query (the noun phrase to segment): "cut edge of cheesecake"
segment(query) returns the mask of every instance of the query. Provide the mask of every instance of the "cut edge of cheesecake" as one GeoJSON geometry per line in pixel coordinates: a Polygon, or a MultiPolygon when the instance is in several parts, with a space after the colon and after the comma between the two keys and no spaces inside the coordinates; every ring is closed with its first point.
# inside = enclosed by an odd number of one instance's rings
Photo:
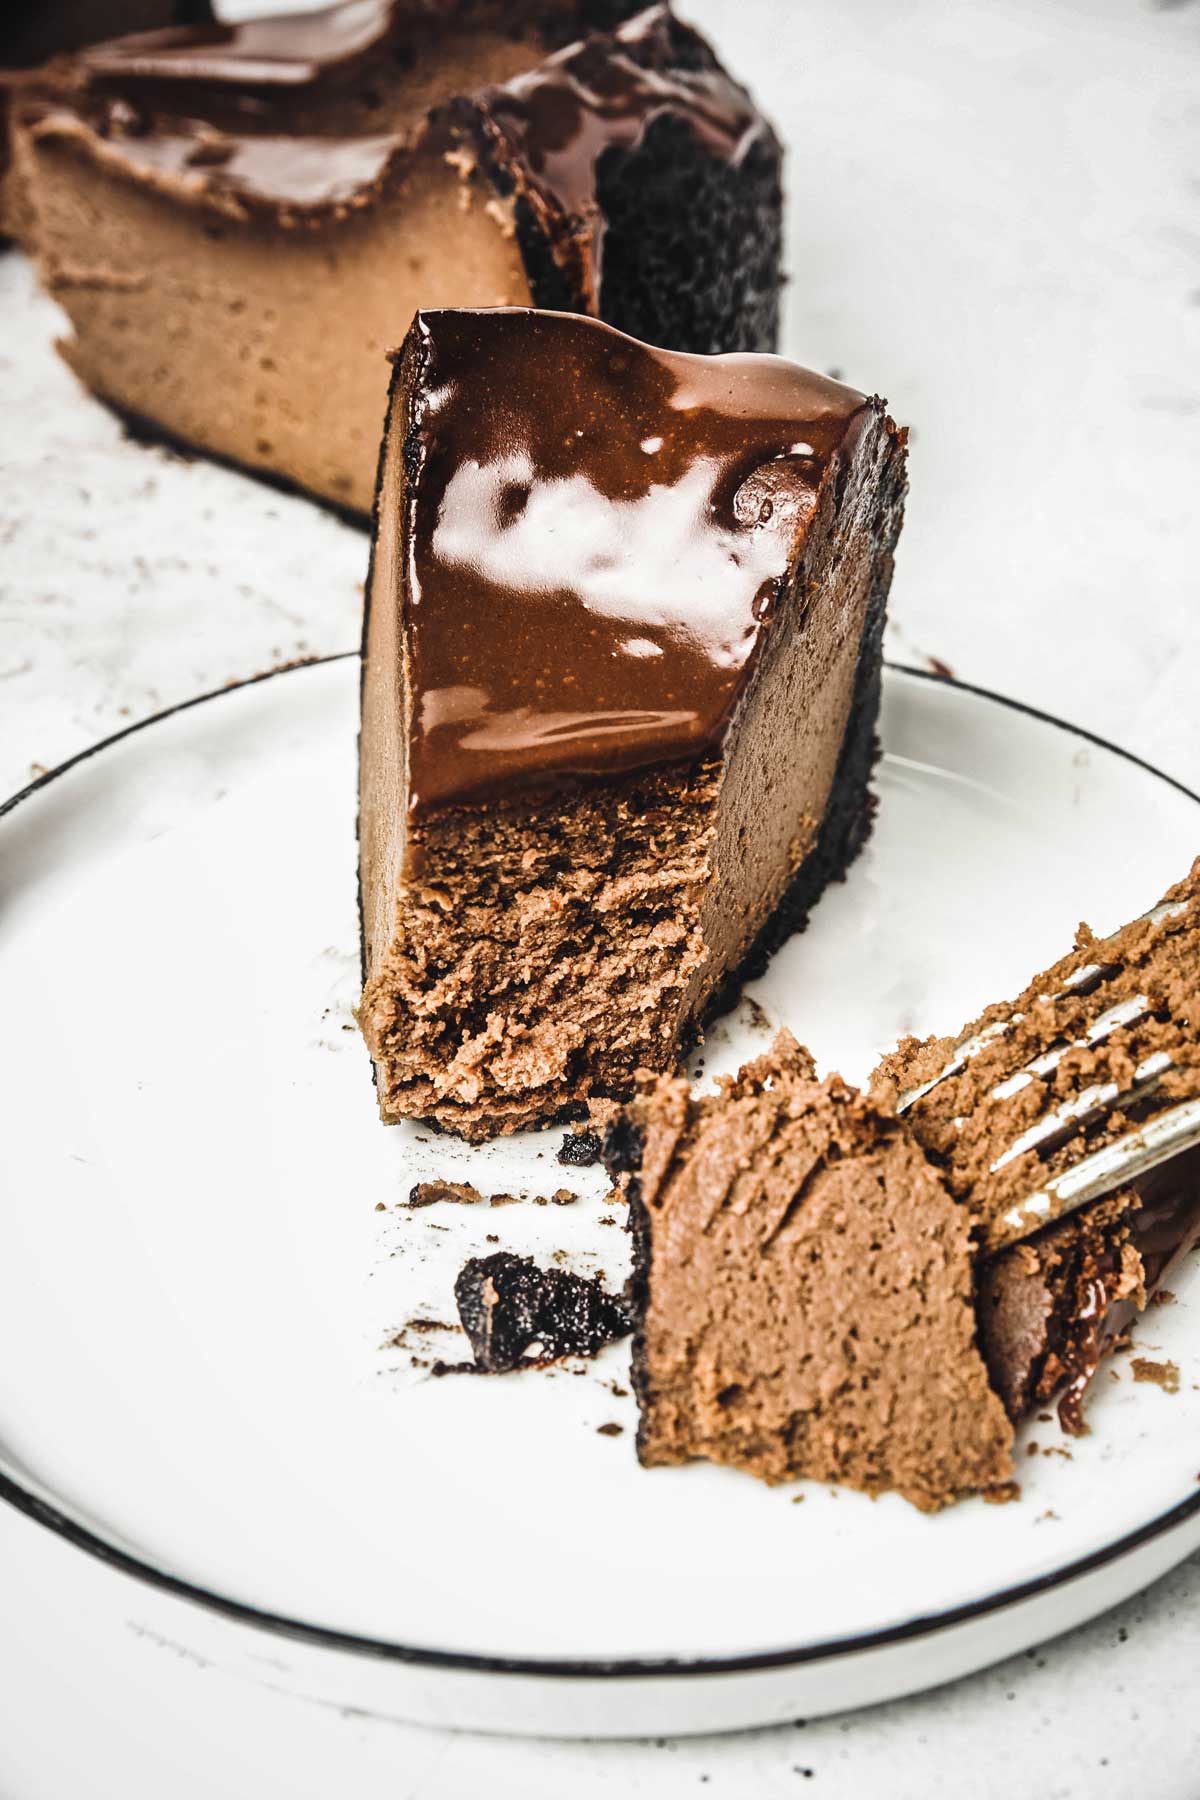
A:
{"type": "Polygon", "coordinates": [[[634,1246],[632,1377],[639,1404],[638,1455],[650,1467],[705,1459],[741,1469],[771,1483],[804,1478],[847,1484],[873,1494],[894,1490],[922,1510],[933,1511],[969,1494],[1001,1495],[1012,1477],[1012,1426],[992,1386],[977,1342],[969,1224],[897,1117],[833,1076],[818,1082],[810,1055],[784,1030],[769,1051],[698,1099],[682,1078],[657,1077],[608,1122],[604,1161],[627,1195],[634,1246]]]}
{"type": "MultiPolygon", "coordinates": [[[[424,384],[435,383],[442,429],[448,372],[430,369],[439,315],[419,315],[396,364],[383,453],[364,635],[359,836],[364,988],[359,1017],[374,1063],[382,1119],[422,1118],[474,1141],[579,1113],[591,1098],[629,1094],[639,1069],[674,1069],[698,1027],[805,917],[825,886],[842,875],[870,831],[883,616],[904,499],[904,437],[879,403],[819,379],[821,405],[846,409],[834,443],[797,478],[809,515],[794,526],[787,567],[719,729],[684,757],[650,736],[631,765],[588,774],[565,767],[517,767],[491,796],[456,790],[412,725],[426,698],[413,692],[407,533],[421,499],[425,446],[424,384]],[[413,755],[424,779],[450,783],[436,804],[413,806],[413,755]]],[[[593,321],[543,313],[525,317],[593,335],[628,359],[656,358],[714,394],[737,359],[668,357],[593,321]]],[[[678,672],[668,637],[649,700],[669,694],[678,672]]],[[[787,457],[767,467],[778,507],[792,501],[787,457]]],[[[530,674],[526,706],[548,705],[530,674]]],[[[804,376],[777,358],[759,360],[804,376]]]]}

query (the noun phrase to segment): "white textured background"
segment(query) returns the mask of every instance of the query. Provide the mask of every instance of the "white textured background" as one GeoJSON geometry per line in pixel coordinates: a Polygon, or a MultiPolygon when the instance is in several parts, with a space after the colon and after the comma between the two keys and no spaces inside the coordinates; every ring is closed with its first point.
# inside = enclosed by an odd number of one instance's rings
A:
{"type": "MultiPolygon", "coordinates": [[[[885,395],[913,429],[912,498],[893,597],[892,656],[914,662],[937,656],[962,678],[1018,696],[1122,743],[1194,787],[1200,787],[1200,533],[1200,5],[1101,0],[690,0],[682,9],[709,31],[778,122],[791,146],[787,351],[885,395]]],[[[1196,1800],[1200,1787],[1200,1563],[1191,1562],[1138,1601],[1046,1649],[938,1693],[855,1716],[740,1738],[647,1746],[527,1745],[386,1727],[245,1688],[144,1638],[117,1645],[89,1634],[88,1582],[114,1579],[13,1513],[0,1508],[0,1800],[385,1799],[714,1796],[1032,1796],[1036,1800],[1196,1800]]],[[[229,472],[132,444],[52,356],[55,310],[35,295],[27,264],[10,252],[0,271],[0,794],[146,712],[292,657],[355,645],[366,539],[325,513],[229,472]]]]}

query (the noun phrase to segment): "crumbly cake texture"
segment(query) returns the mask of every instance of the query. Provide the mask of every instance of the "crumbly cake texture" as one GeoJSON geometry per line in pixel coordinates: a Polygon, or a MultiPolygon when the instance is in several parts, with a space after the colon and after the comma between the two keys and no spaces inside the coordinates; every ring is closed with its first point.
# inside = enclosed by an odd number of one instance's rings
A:
{"type": "Polygon", "coordinates": [[[1200,859],[1162,899],[1163,916],[1133,921],[1109,938],[1098,939],[1086,924],[1080,926],[1073,951],[1034,978],[1014,1001],[993,1004],[954,1038],[907,1039],[879,1064],[872,1079],[872,1092],[894,1106],[905,1093],[935,1079],[952,1061],[959,1043],[1000,1025],[1000,1034],[905,1112],[915,1136],[977,1221],[991,1220],[1051,1177],[1123,1135],[1135,1123],[1168,1106],[1200,1094],[1200,859]],[[1039,1150],[1029,1150],[996,1169],[992,1166],[1037,1121],[1086,1089],[1111,1081],[1123,1092],[1135,1087],[1135,1070],[1153,1054],[1168,1051],[1174,1065],[1153,1091],[1132,1108],[1112,1111],[1039,1150]],[[1146,1014],[1087,1048],[1069,1049],[1053,1070],[998,1098],[993,1091],[1036,1057],[1082,1038],[1096,1016],[1141,994],[1151,1002],[1146,1014]],[[1097,976],[1078,984],[1080,972],[1094,965],[1097,976]]]}
{"type": "Polygon", "coordinates": [[[554,1267],[542,1267],[531,1260],[504,1251],[487,1257],[470,1259],[459,1273],[454,1289],[460,1320],[470,1343],[476,1368],[487,1372],[501,1373],[571,1357],[592,1357],[606,1344],[628,1334],[629,1316],[621,1298],[608,1293],[599,1281],[554,1267]]]}
{"type": "Polygon", "coordinates": [[[699,36],[661,5],[640,11],[627,0],[354,0],[322,11],[116,41],[57,64],[54,96],[19,108],[14,144],[42,279],[73,327],[60,349],[85,385],[143,427],[301,488],[351,513],[370,513],[388,376],[386,360],[418,306],[535,305],[597,314],[670,346],[701,351],[774,347],[781,285],[781,148],[770,127],[699,36]]]}
{"type": "Polygon", "coordinates": [[[398,365],[385,441],[367,617],[361,748],[360,857],[365,983],[359,1018],[373,1058],[382,1118],[422,1117],[474,1141],[581,1111],[594,1096],[629,1094],[638,1069],[672,1069],[698,1026],[844,870],[869,831],[883,614],[905,494],[904,438],[876,402],[776,359],[671,357],[586,320],[553,314],[420,314],[398,365]],[[485,416],[478,400],[507,378],[503,404],[485,416]],[[569,544],[557,527],[565,505],[574,521],[569,544]]]}
{"type": "MultiPolygon", "coordinates": [[[[959,1044],[998,1024],[1009,1028],[904,1114],[915,1137],[979,1227],[1046,1181],[1164,1107],[1200,1093],[1200,865],[1199,861],[1162,899],[1168,915],[1132,923],[1103,941],[1082,925],[1074,951],[1036,978],[1014,1002],[995,1004],[953,1038],[908,1039],[878,1066],[872,1093],[886,1105],[937,1076],[950,1062],[959,1044]],[[997,1172],[991,1166],[1035,1120],[1093,1085],[1111,1080],[1127,1090],[1139,1063],[1165,1049],[1175,1066],[1159,1087],[1135,1107],[1105,1115],[1043,1151],[1028,1151],[997,1172]],[[1081,1036],[1097,1014],[1138,994],[1152,1002],[1147,1016],[1087,1050],[1068,1052],[1053,1072],[998,1100],[992,1091],[1030,1060],[1081,1036]],[[1098,974],[1071,992],[1071,979],[1094,965],[1098,974]]],[[[1082,1431],[1084,1395],[1104,1355],[1120,1343],[1133,1319],[1200,1237],[1200,1153],[1192,1151],[986,1260],[979,1271],[979,1329],[993,1383],[1014,1420],[1061,1394],[1059,1414],[1067,1431],[1082,1431]]]]}
{"type": "Polygon", "coordinates": [[[769,1052],[698,1101],[681,1078],[650,1082],[608,1129],[605,1160],[625,1182],[635,1243],[633,1376],[640,1407],[638,1457],[649,1466],[706,1458],[775,1482],[804,1477],[848,1484],[874,1494],[893,1489],[925,1511],[1006,1483],[1012,1475],[1012,1429],[976,1346],[969,1225],[897,1118],[834,1077],[817,1082],[810,1056],[784,1031],[769,1052]]]}

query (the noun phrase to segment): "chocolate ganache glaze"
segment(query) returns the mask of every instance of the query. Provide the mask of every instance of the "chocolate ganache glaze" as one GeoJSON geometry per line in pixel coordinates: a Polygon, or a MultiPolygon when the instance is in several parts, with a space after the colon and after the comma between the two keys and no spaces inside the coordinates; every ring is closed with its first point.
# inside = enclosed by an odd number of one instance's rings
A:
{"type": "Polygon", "coordinates": [[[772,355],[703,357],[652,349],[598,322],[566,314],[504,310],[418,314],[401,355],[420,360],[407,427],[403,533],[410,699],[409,804],[413,815],[565,776],[593,777],[698,755],[719,745],[768,625],[780,585],[798,557],[822,485],[852,454],[862,423],[878,402],[772,355]]]}
{"type": "Polygon", "coordinates": [[[586,35],[590,24],[610,23],[633,10],[621,0],[585,0],[557,9],[543,0],[500,6],[443,0],[351,0],[319,11],[140,34],[91,48],[78,57],[92,127],[130,168],[152,181],[172,178],[195,198],[245,207],[342,208],[374,192],[394,162],[436,130],[463,136],[539,212],[567,222],[578,239],[564,249],[592,301],[598,290],[603,219],[594,196],[596,165],[607,150],[634,150],[653,121],[668,114],[685,122],[711,153],[734,164],[770,131],[745,92],[718,67],[700,38],[658,4],[627,21],[615,35],[586,35]],[[507,83],[484,86],[449,103],[432,91],[422,96],[420,65],[432,46],[443,55],[449,33],[466,44],[475,33],[523,37],[547,51],[569,26],[578,39],[507,83]],[[386,96],[390,79],[403,85],[398,108],[386,96]]]}
{"type": "MultiPolygon", "coordinates": [[[[1169,1275],[1200,1242],[1200,1148],[1194,1148],[1159,1165],[1135,1184],[1140,1205],[1129,1219],[1130,1238],[1141,1259],[1143,1288],[1147,1300],[1159,1291],[1169,1275]]],[[[1077,1364],[1058,1406],[1064,1428],[1077,1434],[1083,1429],[1082,1400],[1106,1352],[1126,1334],[1139,1314],[1137,1297],[1116,1295],[1100,1271],[1090,1280],[1080,1342],[1076,1349],[1077,1364]]]]}

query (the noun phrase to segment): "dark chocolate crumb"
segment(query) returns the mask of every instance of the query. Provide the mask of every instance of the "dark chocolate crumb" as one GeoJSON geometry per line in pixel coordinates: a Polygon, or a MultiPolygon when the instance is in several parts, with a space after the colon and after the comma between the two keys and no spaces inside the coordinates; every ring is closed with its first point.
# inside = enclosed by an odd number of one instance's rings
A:
{"type": "Polygon", "coordinates": [[[455,1281],[455,1300],[478,1367],[495,1373],[570,1356],[591,1356],[607,1343],[627,1334],[632,1325],[622,1302],[596,1282],[559,1268],[544,1268],[506,1251],[483,1258],[470,1258],[455,1281]]]}
{"type": "Polygon", "coordinates": [[[623,1434],[624,1428],[619,1422],[609,1421],[597,1427],[597,1433],[604,1436],[613,1437],[623,1434]]]}
{"type": "Polygon", "coordinates": [[[955,674],[951,666],[942,659],[928,652],[926,658],[932,672],[940,678],[952,681],[956,679],[955,674]]]}
{"type": "Polygon", "coordinates": [[[561,1164],[576,1167],[584,1167],[593,1165],[598,1161],[601,1153],[601,1140],[595,1132],[589,1131],[565,1133],[560,1149],[557,1154],[557,1161],[561,1164]]]}

